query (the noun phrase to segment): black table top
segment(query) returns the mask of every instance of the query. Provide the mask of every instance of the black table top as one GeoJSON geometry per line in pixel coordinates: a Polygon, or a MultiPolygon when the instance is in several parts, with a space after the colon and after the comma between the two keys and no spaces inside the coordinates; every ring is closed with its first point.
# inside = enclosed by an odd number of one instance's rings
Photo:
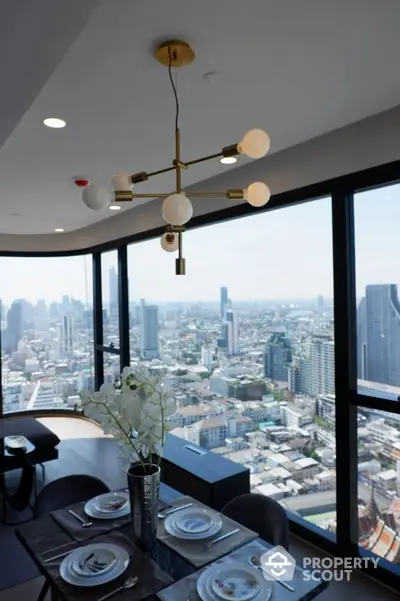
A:
{"type": "MultiPolygon", "coordinates": [[[[27,523],[15,530],[17,536],[39,569],[55,590],[58,598],[62,601],[74,601],[82,599],[89,601],[95,601],[110,590],[110,584],[91,588],[79,588],[64,583],[58,574],[58,570],[61,559],[56,563],[43,563],[44,557],[51,557],[70,549],[71,551],[78,545],[66,531],[61,528],[50,514],[37,520],[27,523]]],[[[166,589],[170,585],[196,572],[196,568],[185,559],[159,540],[154,549],[145,555],[137,549],[133,552],[135,566],[143,565],[143,557],[148,557],[147,561],[151,577],[158,582],[158,590],[166,589]]],[[[289,591],[278,584],[274,594],[274,601],[290,599],[292,601],[308,601],[318,595],[328,585],[323,582],[316,582],[308,587],[307,594],[294,593],[289,591]]],[[[94,538],[87,542],[92,543],[108,541],[113,542],[116,537],[129,542],[130,525],[126,525],[105,535],[94,538]]],[[[163,501],[170,503],[182,497],[180,493],[162,484],[160,494],[163,501]]],[[[133,594],[133,589],[128,592],[123,592],[112,597],[117,601],[122,599],[133,598],[138,599],[133,594]]],[[[157,601],[156,593],[140,598],[140,601],[157,601]]],[[[259,539],[255,539],[265,545],[265,551],[269,550],[272,546],[259,539]]]]}

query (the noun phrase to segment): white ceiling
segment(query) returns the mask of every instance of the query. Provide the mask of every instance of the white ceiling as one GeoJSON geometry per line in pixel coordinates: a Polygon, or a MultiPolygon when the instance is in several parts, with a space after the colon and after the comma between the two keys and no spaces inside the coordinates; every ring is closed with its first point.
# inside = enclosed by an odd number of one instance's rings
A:
{"type": "MultiPolygon", "coordinates": [[[[396,0],[154,0],[34,0],[7,0],[9,20],[0,27],[0,67],[7,85],[0,98],[0,164],[0,233],[49,234],[58,226],[69,232],[110,217],[110,239],[112,235],[112,212],[93,212],[84,206],[72,181],[78,174],[108,186],[113,171],[151,171],[168,166],[173,157],[174,103],[166,72],[151,56],[156,43],[178,36],[190,42],[196,53],[196,62],[178,73],[183,155],[186,160],[217,151],[234,142],[250,127],[263,127],[272,135],[272,153],[400,104],[400,72],[397,65],[400,51],[400,2],[396,0]],[[57,116],[67,120],[67,127],[56,131],[42,126],[44,117],[57,116]],[[205,73],[215,71],[219,74],[210,81],[202,80],[205,73]]],[[[228,170],[217,161],[193,167],[183,175],[185,186],[228,170]]],[[[159,177],[141,186],[141,191],[170,191],[174,184],[169,175],[159,177]]]]}

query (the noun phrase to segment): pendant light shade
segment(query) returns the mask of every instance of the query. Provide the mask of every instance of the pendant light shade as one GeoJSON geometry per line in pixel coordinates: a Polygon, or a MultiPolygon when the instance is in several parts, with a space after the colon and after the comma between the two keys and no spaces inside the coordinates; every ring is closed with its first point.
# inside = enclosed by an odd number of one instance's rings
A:
{"type": "Polygon", "coordinates": [[[244,190],[244,197],[248,202],[251,205],[255,207],[260,207],[265,205],[269,201],[270,197],[270,191],[268,187],[265,183],[261,182],[254,182],[248,186],[247,190],[244,190]]]}
{"type": "Polygon", "coordinates": [[[182,226],[190,220],[193,214],[193,207],[191,202],[184,193],[178,193],[168,196],[164,201],[162,207],[162,213],[163,217],[169,224],[177,226],[182,226]]]}
{"type": "Polygon", "coordinates": [[[112,199],[111,194],[107,188],[94,184],[90,184],[84,188],[82,195],[82,199],[84,204],[90,209],[95,211],[99,211],[104,209],[108,207],[112,199]]]}
{"type": "Polygon", "coordinates": [[[264,130],[260,129],[252,129],[245,134],[242,140],[238,145],[238,149],[241,154],[244,154],[250,158],[257,159],[264,157],[267,153],[270,147],[270,139],[268,134],[264,130]]]}

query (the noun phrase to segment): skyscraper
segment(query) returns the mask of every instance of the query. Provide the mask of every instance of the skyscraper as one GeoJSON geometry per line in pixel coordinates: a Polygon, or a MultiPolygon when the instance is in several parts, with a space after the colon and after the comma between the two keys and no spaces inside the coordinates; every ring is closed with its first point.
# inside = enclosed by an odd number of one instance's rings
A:
{"type": "Polygon", "coordinates": [[[22,305],[19,301],[14,301],[11,306],[7,314],[7,325],[3,335],[3,342],[5,353],[11,353],[16,351],[20,340],[22,336],[22,305]]]}
{"type": "Polygon", "coordinates": [[[225,314],[226,316],[226,322],[227,328],[226,332],[227,340],[227,352],[228,356],[233,356],[238,354],[238,321],[236,312],[231,309],[228,309],[225,314]]]}
{"type": "Polygon", "coordinates": [[[116,270],[113,265],[109,270],[109,298],[110,314],[116,311],[118,307],[118,275],[116,270]]]}
{"type": "Polygon", "coordinates": [[[383,284],[366,286],[366,292],[358,307],[357,320],[358,337],[357,335],[358,378],[400,387],[400,305],[398,297],[397,284],[383,284]]]}
{"type": "Polygon", "coordinates": [[[63,318],[63,349],[65,354],[73,354],[73,328],[71,315],[66,314],[63,318]]]}
{"type": "Polygon", "coordinates": [[[141,300],[140,315],[141,330],[140,349],[141,359],[151,359],[158,358],[159,354],[158,339],[158,306],[154,305],[146,305],[144,299],[141,300]]]}
{"type": "Polygon", "coordinates": [[[220,314],[222,319],[226,318],[225,317],[226,312],[228,308],[228,291],[227,287],[221,287],[220,292],[220,314]]]}
{"type": "Polygon", "coordinates": [[[317,298],[317,308],[318,312],[322,313],[324,310],[324,297],[321,295],[320,294],[317,298]]]}
{"type": "Polygon", "coordinates": [[[274,381],[288,381],[288,367],[292,360],[291,347],[289,339],[282,333],[274,333],[268,341],[264,356],[264,376],[273,380],[274,381]]]}

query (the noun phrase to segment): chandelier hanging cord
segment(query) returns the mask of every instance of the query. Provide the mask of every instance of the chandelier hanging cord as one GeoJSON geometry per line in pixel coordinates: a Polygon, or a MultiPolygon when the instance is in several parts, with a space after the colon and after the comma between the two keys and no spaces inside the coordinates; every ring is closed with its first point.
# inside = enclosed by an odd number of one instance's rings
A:
{"type": "Polygon", "coordinates": [[[171,46],[168,47],[169,57],[169,62],[168,69],[169,77],[174,96],[175,100],[176,109],[175,124],[175,133],[179,128],[179,113],[180,109],[179,100],[177,92],[177,88],[173,80],[172,71],[172,65],[174,58],[171,46]]]}

